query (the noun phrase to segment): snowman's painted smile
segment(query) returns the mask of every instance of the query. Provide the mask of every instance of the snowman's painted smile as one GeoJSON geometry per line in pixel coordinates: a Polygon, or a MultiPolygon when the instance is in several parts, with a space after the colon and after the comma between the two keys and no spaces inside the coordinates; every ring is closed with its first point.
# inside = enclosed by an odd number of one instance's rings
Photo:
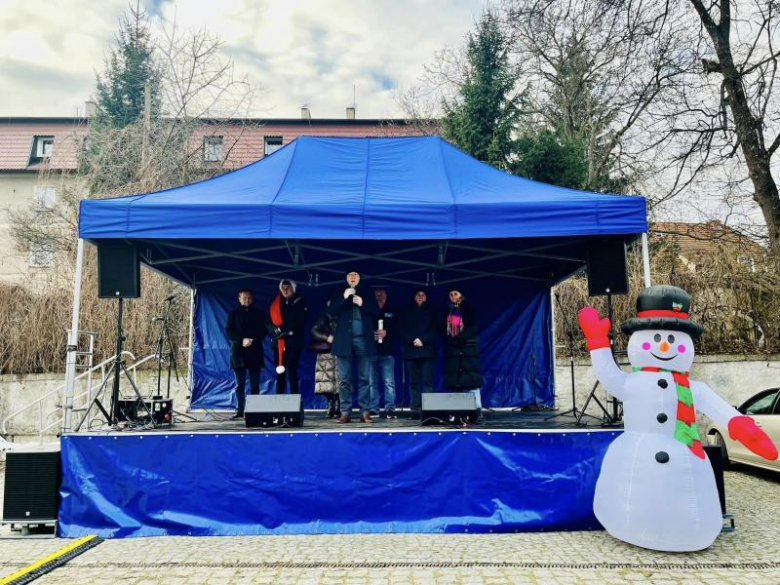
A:
{"type": "Polygon", "coordinates": [[[656,355],[651,352],[650,352],[653,357],[659,360],[664,361],[669,361],[677,357],[677,355],[672,356],[667,358],[661,357],[656,355]]]}

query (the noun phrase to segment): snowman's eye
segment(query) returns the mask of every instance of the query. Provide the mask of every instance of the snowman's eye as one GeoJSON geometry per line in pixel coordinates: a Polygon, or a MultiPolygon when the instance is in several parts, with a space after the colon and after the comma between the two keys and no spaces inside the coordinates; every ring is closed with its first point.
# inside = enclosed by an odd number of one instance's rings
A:
{"type": "Polygon", "coordinates": [[[654,341],[656,342],[660,342],[662,338],[660,334],[655,334],[654,337],[654,341]]]}
{"type": "Polygon", "coordinates": [[[670,344],[675,342],[675,338],[673,335],[669,335],[667,339],[670,344]]]}

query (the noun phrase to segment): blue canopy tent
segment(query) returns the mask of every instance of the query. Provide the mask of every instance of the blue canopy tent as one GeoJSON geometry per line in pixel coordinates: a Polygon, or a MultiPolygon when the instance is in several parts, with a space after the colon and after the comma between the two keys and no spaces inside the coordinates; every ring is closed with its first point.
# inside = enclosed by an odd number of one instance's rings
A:
{"type": "MultiPolygon", "coordinates": [[[[431,301],[443,311],[448,284],[459,283],[479,310],[484,379],[483,400],[486,406],[550,405],[554,400],[551,286],[584,269],[589,245],[596,240],[615,237],[628,242],[647,231],[645,199],[638,197],[580,192],[519,178],[485,165],[437,137],[376,138],[327,138],[301,137],[273,154],[244,168],[201,182],[158,192],[111,199],[81,201],[79,238],[96,243],[119,240],[135,244],[145,265],[192,288],[194,303],[192,354],[192,407],[231,407],[233,401],[224,319],[239,287],[253,287],[259,305],[266,310],[281,278],[296,279],[309,302],[312,320],[323,307],[326,294],[351,270],[358,270],[368,282],[390,284],[390,303],[398,309],[411,302],[412,287],[427,284],[431,301]]],[[[317,404],[312,394],[311,363],[301,365],[302,390],[307,406],[317,404]]],[[[264,377],[267,386],[273,377],[270,362],[264,377]]]]}

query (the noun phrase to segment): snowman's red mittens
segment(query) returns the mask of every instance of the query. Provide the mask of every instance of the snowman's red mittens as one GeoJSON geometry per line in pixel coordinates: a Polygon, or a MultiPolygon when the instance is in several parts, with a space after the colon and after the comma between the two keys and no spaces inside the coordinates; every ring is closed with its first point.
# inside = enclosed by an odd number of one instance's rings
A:
{"type": "Polygon", "coordinates": [[[579,313],[578,317],[580,326],[586,338],[586,348],[590,351],[597,349],[610,347],[609,333],[611,326],[609,318],[601,318],[597,310],[592,307],[585,307],[579,313]]]}
{"type": "Polygon", "coordinates": [[[769,437],[762,429],[757,426],[753,419],[747,416],[735,416],[728,422],[728,432],[732,440],[739,441],[752,452],[768,460],[778,460],[778,450],[769,437]]]}

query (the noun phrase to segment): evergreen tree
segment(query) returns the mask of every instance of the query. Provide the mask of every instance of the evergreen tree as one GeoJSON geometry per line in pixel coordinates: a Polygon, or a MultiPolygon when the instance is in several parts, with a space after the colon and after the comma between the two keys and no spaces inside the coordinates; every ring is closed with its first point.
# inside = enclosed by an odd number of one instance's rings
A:
{"type": "Polygon", "coordinates": [[[580,189],[587,183],[588,171],[586,148],[582,140],[576,137],[570,137],[558,129],[542,128],[538,130],[529,130],[522,133],[515,143],[515,157],[512,163],[512,172],[530,179],[569,188],[580,189]]]}
{"type": "Polygon", "coordinates": [[[486,11],[482,15],[475,31],[467,36],[466,64],[463,83],[459,87],[459,94],[453,103],[445,101],[443,105],[444,111],[443,126],[444,136],[458,147],[476,158],[499,168],[508,169],[512,158],[513,144],[512,134],[519,116],[519,111],[514,90],[518,76],[516,69],[510,62],[509,54],[511,47],[510,39],[502,29],[499,17],[491,11],[486,11]]]}
{"type": "Polygon", "coordinates": [[[123,18],[116,39],[116,46],[112,48],[105,62],[105,72],[97,77],[97,91],[98,121],[118,128],[123,128],[142,118],[144,109],[145,84],[150,83],[152,97],[151,104],[152,116],[160,111],[159,89],[160,77],[155,61],[154,48],[151,37],[149,23],[143,10],[138,6],[130,9],[130,15],[123,18]]]}

